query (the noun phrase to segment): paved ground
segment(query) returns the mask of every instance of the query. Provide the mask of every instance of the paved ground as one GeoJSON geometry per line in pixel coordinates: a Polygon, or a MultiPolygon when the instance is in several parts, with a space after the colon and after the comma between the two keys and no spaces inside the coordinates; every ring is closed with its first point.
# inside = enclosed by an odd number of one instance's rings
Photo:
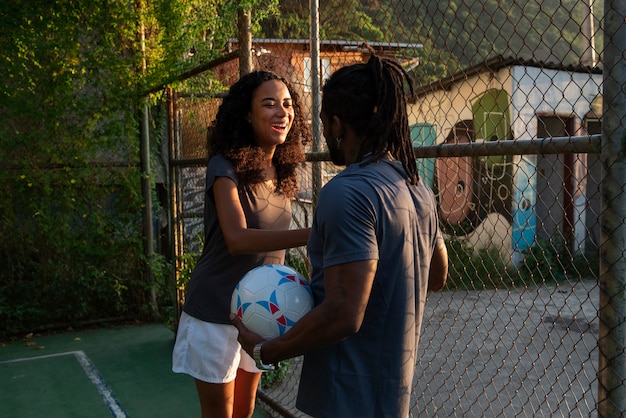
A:
{"type": "MultiPolygon", "coordinates": [[[[596,417],[597,381],[598,286],[595,281],[578,281],[527,289],[467,291],[431,293],[428,298],[413,390],[412,416],[437,417],[596,417]]],[[[49,417],[189,417],[200,416],[192,379],[170,371],[173,334],[162,325],[142,325],[36,337],[0,347],[0,417],[14,418],[49,417]]],[[[297,385],[300,358],[295,360],[289,374],[280,385],[265,390],[272,402],[300,417],[293,407],[297,385]]],[[[254,418],[264,416],[259,410],[254,418]]]]}
{"type": "Polygon", "coordinates": [[[418,404],[419,416],[514,417],[572,417],[587,418],[596,416],[597,386],[598,286],[595,280],[575,281],[569,282],[565,280],[558,284],[524,289],[433,293],[429,295],[422,339],[420,345],[414,390],[418,404]]]}
{"type": "MultiPolygon", "coordinates": [[[[0,344],[0,418],[58,417],[85,418],[114,417],[118,418],[199,417],[200,413],[193,382],[188,376],[171,373],[171,351],[174,339],[173,333],[160,324],[106,328],[81,332],[68,332],[46,336],[33,336],[20,341],[0,344]]],[[[259,411],[254,417],[259,418],[266,415],[259,411]]]]}
{"type": "MultiPolygon", "coordinates": [[[[594,280],[563,281],[558,284],[522,289],[506,290],[454,291],[436,292],[429,294],[424,317],[423,332],[419,347],[412,398],[411,417],[526,418],[546,417],[583,418],[596,418],[597,384],[598,285],[594,280]]],[[[295,416],[305,417],[294,408],[300,358],[291,365],[294,373],[289,375],[282,384],[265,392],[279,402],[295,416]]]]}

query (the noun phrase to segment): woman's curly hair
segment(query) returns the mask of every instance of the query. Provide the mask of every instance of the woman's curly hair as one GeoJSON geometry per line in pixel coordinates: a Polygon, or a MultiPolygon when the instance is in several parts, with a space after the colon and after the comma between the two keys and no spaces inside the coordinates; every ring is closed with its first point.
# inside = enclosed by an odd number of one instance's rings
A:
{"type": "Polygon", "coordinates": [[[250,111],[254,91],[263,83],[270,80],[279,80],[287,86],[291,95],[294,112],[293,123],[284,143],[277,146],[273,158],[273,162],[276,168],[278,180],[277,191],[290,198],[295,196],[298,188],[296,167],[305,161],[304,146],[311,141],[311,136],[303,114],[298,94],[291,87],[290,83],[284,78],[272,72],[266,71],[255,71],[240,78],[230,89],[219,108],[215,119],[209,128],[208,135],[208,152],[209,158],[220,152],[233,163],[240,185],[253,189],[265,180],[263,174],[264,152],[257,144],[251,125],[248,121],[247,115],[250,111]]]}

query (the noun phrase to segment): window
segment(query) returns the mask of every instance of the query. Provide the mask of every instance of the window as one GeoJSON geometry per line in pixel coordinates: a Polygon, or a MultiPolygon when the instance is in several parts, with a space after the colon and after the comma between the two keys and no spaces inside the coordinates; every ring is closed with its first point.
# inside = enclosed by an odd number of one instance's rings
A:
{"type": "MultiPolygon", "coordinates": [[[[304,57],[303,66],[304,64],[304,81],[305,85],[304,88],[306,92],[310,92],[312,88],[312,80],[311,75],[312,61],[311,57],[304,57]]],[[[326,58],[321,58],[320,61],[321,82],[321,86],[323,86],[324,82],[330,77],[331,71],[330,59],[326,58]]]]}

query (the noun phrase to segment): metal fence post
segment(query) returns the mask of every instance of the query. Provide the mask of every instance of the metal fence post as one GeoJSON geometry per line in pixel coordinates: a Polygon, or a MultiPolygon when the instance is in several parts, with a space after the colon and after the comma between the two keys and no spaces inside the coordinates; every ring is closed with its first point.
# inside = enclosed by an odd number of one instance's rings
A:
{"type": "MultiPolygon", "coordinates": [[[[150,158],[150,125],[149,96],[146,95],[141,98],[142,104],[142,108],[140,130],[140,154],[141,174],[141,189],[144,203],[143,212],[143,228],[146,264],[146,282],[149,288],[149,301],[152,313],[156,317],[158,317],[158,307],[153,267],[152,263],[154,259],[154,245],[152,191],[152,178],[150,158]]],[[[142,73],[145,74],[147,70],[147,66],[145,44],[146,37],[143,19],[140,22],[140,31],[139,36],[142,59],[142,73]]],[[[144,6],[140,3],[138,3],[140,8],[144,6]]]]}
{"type": "MultiPolygon", "coordinates": [[[[311,52],[312,106],[311,113],[312,121],[313,151],[318,152],[321,148],[321,122],[319,114],[321,107],[320,68],[319,14],[319,0],[310,0],[310,34],[311,52]]],[[[321,173],[321,162],[316,161],[312,163],[312,199],[315,206],[319,192],[322,186],[321,173]]]]}
{"type": "Polygon", "coordinates": [[[604,177],[602,183],[602,201],[603,207],[601,219],[602,238],[600,264],[600,294],[599,317],[600,323],[598,343],[599,352],[598,375],[598,415],[602,418],[620,418],[626,409],[626,357],[624,350],[626,335],[626,263],[625,259],[626,243],[626,194],[624,190],[626,183],[626,97],[626,62],[623,58],[626,47],[626,29],[624,19],[626,15],[626,4],[621,0],[606,0],[605,5],[604,28],[603,91],[604,99],[603,122],[603,143],[601,155],[604,171],[604,177]]]}

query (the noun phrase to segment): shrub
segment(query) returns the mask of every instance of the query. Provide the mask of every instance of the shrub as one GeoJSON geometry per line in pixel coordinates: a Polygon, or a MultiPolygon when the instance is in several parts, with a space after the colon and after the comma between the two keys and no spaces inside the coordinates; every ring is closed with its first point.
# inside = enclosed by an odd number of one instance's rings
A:
{"type": "Polygon", "coordinates": [[[489,288],[508,287],[510,280],[510,271],[497,250],[493,248],[487,249],[480,249],[477,253],[463,241],[453,239],[446,242],[448,250],[449,262],[449,277],[446,288],[450,290],[476,290],[489,288]]]}

